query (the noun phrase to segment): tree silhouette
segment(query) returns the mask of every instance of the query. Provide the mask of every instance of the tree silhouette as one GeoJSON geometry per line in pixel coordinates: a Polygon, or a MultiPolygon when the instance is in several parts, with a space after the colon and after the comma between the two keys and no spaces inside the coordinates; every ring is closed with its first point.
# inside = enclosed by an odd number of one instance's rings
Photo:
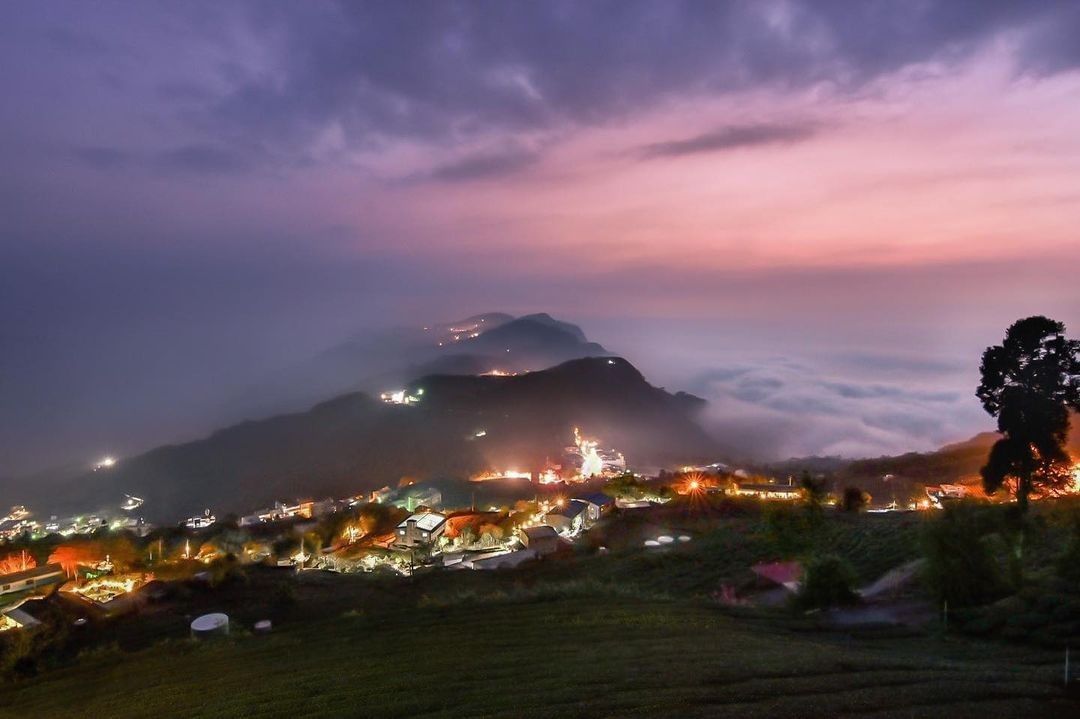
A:
{"type": "Polygon", "coordinates": [[[840,507],[843,512],[856,513],[865,508],[869,503],[871,498],[868,494],[858,487],[849,486],[844,489],[841,500],[840,507]]]}
{"type": "Polygon", "coordinates": [[[826,500],[828,493],[827,481],[824,477],[814,478],[809,471],[804,470],[801,474],[799,480],[799,485],[804,491],[805,500],[809,506],[819,508],[826,500]]]}
{"type": "Polygon", "coordinates": [[[1065,490],[1070,480],[1068,469],[1070,460],[1065,447],[1069,426],[1069,409],[1080,410],[1080,341],[1066,339],[1064,324],[1041,316],[1018,320],[1007,330],[1003,344],[987,348],[983,355],[981,367],[982,381],[976,393],[986,411],[997,420],[998,431],[1004,436],[994,444],[981,474],[985,489],[989,495],[1006,486],[1014,491],[1021,513],[1026,511],[1030,495],[1035,491],[1053,494],[1065,490]]]}

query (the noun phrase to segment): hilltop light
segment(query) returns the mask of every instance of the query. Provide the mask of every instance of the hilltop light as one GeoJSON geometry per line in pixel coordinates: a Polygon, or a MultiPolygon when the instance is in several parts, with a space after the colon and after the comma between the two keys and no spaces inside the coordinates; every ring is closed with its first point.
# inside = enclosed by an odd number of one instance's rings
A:
{"type": "Polygon", "coordinates": [[[423,395],[423,389],[416,390],[416,393],[411,395],[407,393],[407,390],[402,389],[398,390],[393,390],[381,393],[380,397],[382,401],[390,404],[409,405],[419,402],[421,394],[423,395]]]}
{"type": "Polygon", "coordinates": [[[116,459],[111,456],[105,456],[99,461],[95,465],[95,470],[101,469],[105,469],[113,467],[116,463],[116,459]]]}

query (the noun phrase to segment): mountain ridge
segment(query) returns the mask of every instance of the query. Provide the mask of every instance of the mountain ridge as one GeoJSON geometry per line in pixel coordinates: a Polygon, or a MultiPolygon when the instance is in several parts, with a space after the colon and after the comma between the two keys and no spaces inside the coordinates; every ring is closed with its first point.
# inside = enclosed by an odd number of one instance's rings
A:
{"type": "Polygon", "coordinates": [[[375,394],[402,385],[425,375],[446,372],[478,374],[496,369],[511,371],[540,370],[574,358],[610,354],[602,345],[589,341],[581,328],[545,313],[536,313],[517,317],[503,312],[486,312],[459,320],[422,326],[399,326],[355,334],[333,346],[252,385],[227,401],[223,416],[230,421],[297,411],[334,396],[353,391],[375,394]]]}
{"type": "Polygon", "coordinates": [[[552,368],[515,376],[428,375],[409,387],[425,390],[422,401],[414,406],[387,404],[360,392],[347,393],[314,405],[309,410],[229,425],[192,442],[160,446],[121,461],[111,469],[81,474],[47,497],[35,497],[29,504],[40,507],[61,494],[63,506],[49,506],[49,512],[84,510],[90,505],[103,506],[127,493],[147,499],[142,512],[149,520],[174,520],[210,508],[217,513],[249,511],[276,500],[305,496],[350,496],[407,478],[420,480],[472,474],[510,466],[540,470],[548,457],[557,457],[572,440],[574,426],[625,453],[630,460],[648,463],[711,457],[713,442],[695,420],[703,400],[653,387],[627,360],[604,357],[572,360],[552,368]],[[477,429],[487,430],[483,441],[476,438],[477,429]]]}

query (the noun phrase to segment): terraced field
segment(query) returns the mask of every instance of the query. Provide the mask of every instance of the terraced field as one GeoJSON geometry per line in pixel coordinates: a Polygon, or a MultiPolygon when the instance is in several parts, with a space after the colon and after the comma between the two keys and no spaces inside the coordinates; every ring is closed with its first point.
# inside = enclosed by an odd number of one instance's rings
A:
{"type": "Polygon", "coordinates": [[[0,717],[148,717],[506,717],[824,717],[971,717],[1072,716],[1080,707],[1062,695],[1058,657],[1027,649],[929,638],[861,638],[794,630],[772,620],[728,616],[707,603],[643,598],[571,596],[547,598],[439,602],[432,600],[369,613],[363,607],[289,625],[267,636],[240,636],[214,643],[167,642],[133,653],[100,654],[6,690],[0,700],[0,717]]]}

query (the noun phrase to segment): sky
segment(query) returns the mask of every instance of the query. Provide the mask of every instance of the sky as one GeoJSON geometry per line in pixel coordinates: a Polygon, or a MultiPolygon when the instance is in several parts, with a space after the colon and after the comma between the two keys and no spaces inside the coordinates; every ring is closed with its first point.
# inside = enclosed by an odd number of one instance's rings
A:
{"type": "Polygon", "coordinates": [[[224,396],[370,326],[450,320],[479,311],[547,312],[582,325],[591,338],[633,360],[656,383],[705,395],[713,428],[749,455],[834,454],[860,456],[930,448],[990,427],[974,399],[979,353],[1019,317],[1045,313],[1080,331],[1080,42],[1080,3],[979,0],[679,2],[72,2],[0,4],[0,477],[198,436],[214,428],[224,396]]]}

